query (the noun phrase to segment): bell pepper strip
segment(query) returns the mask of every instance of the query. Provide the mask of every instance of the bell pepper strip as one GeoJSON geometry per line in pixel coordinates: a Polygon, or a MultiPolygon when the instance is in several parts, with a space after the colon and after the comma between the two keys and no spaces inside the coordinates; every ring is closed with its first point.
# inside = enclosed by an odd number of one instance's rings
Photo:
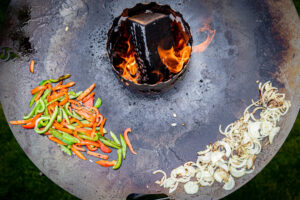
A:
{"type": "Polygon", "coordinates": [[[95,103],[94,107],[99,108],[101,106],[102,102],[101,98],[97,98],[96,102],[95,103]]]}
{"type": "Polygon", "coordinates": [[[133,154],[137,154],[133,149],[130,141],[128,137],[128,132],[131,132],[131,128],[126,128],[128,129],[125,129],[124,133],[124,137],[125,141],[128,146],[128,147],[133,154]]]}
{"type": "Polygon", "coordinates": [[[29,104],[29,108],[34,104],[36,96],[37,96],[39,92],[36,92],[31,99],[29,104]]]}
{"type": "Polygon", "coordinates": [[[54,92],[56,90],[60,90],[65,89],[71,87],[75,85],[75,82],[70,82],[64,85],[56,86],[54,89],[53,87],[54,92]]]}
{"type": "Polygon", "coordinates": [[[62,106],[68,102],[69,98],[68,94],[69,93],[65,92],[65,96],[63,100],[59,103],[59,106],[62,106]]]}
{"type": "Polygon", "coordinates": [[[120,140],[121,142],[122,154],[124,160],[126,157],[127,145],[123,136],[122,135],[121,133],[120,136],[120,140]]]}
{"type": "Polygon", "coordinates": [[[96,119],[94,116],[89,115],[86,111],[80,110],[76,110],[75,112],[81,116],[79,117],[82,117],[87,120],[93,123],[96,119]]]}
{"type": "Polygon", "coordinates": [[[37,107],[35,111],[35,114],[42,113],[43,113],[46,107],[45,102],[41,99],[37,101],[37,107]]]}
{"type": "Polygon", "coordinates": [[[49,79],[50,82],[54,83],[62,81],[68,79],[71,75],[70,74],[66,74],[66,75],[61,76],[57,79],[49,79]]]}
{"type": "Polygon", "coordinates": [[[80,91],[76,93],[74,91],[70,91],[69,94],[69,99],[75,99],[76,98],[84,92],[82,91],[80,91]]]}
{"type": "Polygon", "coordinates": [[[96,133],[96,128],[97,124],[95,122],[92,129],[91,135],[92,139],[95,135],[96,133]]]}
{"type": "Polygon", "coordinates": [[[10,121],[10,124],[13,125],[17,125],[26,124],[32,121],[33,119],[34,118],[30,118],[32,119],[24,120],[10,121]]]}
{"type": "Polygon", "coordinates": [[[93,107],[93,103],[94,99],[93,97],[91,98],[82,104],[86,107],[93,107]]]}
{"type": "Polygon", "coordinates": [[[86,145],[86,146],[89,151],[95,151],[99,148],[97,147],[95,147],[91,145],[86,145]]]}
{"type": "Polygon", "coordinates": [[[92,131],[87,129],[78,127],[77,129],[76,127],[76,131],[77,131],[86,135],[90,136],[92,131]]]}
{"type": "Polygon", "coordinates": [[[99,140],[97,141],[100,145],[100,150],[104,153],[110,153],[113,151],[105,145],[99,140]]]}
{"type": "MultiPolygon", "coordinates": [[[[61,145],[68,145],[60,140],[53,136],[52,135],[50,135],[48,137],[48,139],[58,144],[61,144],[61,145]]],[[[50,133],[49,133],[50,134],[50,133]]]]}
{"type": "Polygon", "coordinates": [[[78,135],[80,138],[92,141],[97,141],[99,138],[97,134],[96,133],[95,137],[92,138],[92,137],[81,134],[78,134],[78,135]]]}
{"type": "Polygon", "coordinates": [[[62,113],[63,115],[63,119],[65,119],[67,124],[70,124],[69,118],[67,114],[68,113],[66,113],[64,108],[61,108],[62,113]]]}
{"type": "Polygon", "coordinates": [[[93,92],[91,93],[82,99],[82,101],[83,103],[94,97],[95,93],[96,92],[93,92]]]}
{"type": "Polygon", "coordinates": [[[33,75],[34,73],[34,67],[35,63],[34,60],[31,60],[30,65],[30,71],[33,75]]]}
{"type": "Polygon", "coordinates": [[[116,161],[114,160],[110,161],[104,160],[98,160],[100,161],[96,161],[96,163],[104,167],[111,167],[115,165],[116,163],[116,161]]]}
{"type": "Polygon", "coordinates": [[[36,120],[43,114],[41,113],[38,114],[33,118],[32,119],[30,122],[25,125],[22,125],[23,128],[28,129],[33,129],[35,126],[36,120]]]}
{"type": "Polygon", "coordinates": [[[69,108],[70,103],[68,102],[67,102],[64,107],[64,109],[67,114],[68,115],[79,120],[82,120],[82,118],[77,116],[78,115],[74,115],[74,111],[73,113],[70,112],[68,108],[69,108]]]}
{"type": "Polygon", "coordinates": [[[77,100],[80,101],[85,97],[95,88],[95,84],[93,83],[90,87],[85,90],[78,98],[77,96],[77,100]]]}
{"type": "Polygon", "coordinates": [[[48,88],[46,87],[48,86],[42,85],[40,86],[39,86],[31,90],[31,93],[32,95],[40,91],[40,90],[44,90],[48,88]]]}
{"type": "Polygon", "coordinates": [[[83,117],[78,114],[77,114],[73,109],[72,114],[71,116],[79,120],[83,120],[83,117]]]}
{"type": "Polygon", "coordinates": [[[51,92],[51,90],[47,89],[44,91],[43,97],[42,95],[41,99],[46,99],[51,92]]]}
{"type": "Polygon", "coordinates": [[[53,125],[54,128],[61,131],[71,134],[73,134],[73,130],[68,129],[63,127],[61,124],[54,122],[53,125]]]}
{"type": "Polygon", "coordinates": [[[57,121],[59,124],[62,120],[62,113],[61,108],[57,108],[59,109],[57,117],[57,121]]]}
{"type": "Polygon", "coordinates": [[[113,141],[119,145],[121,145],[121,144],[116,135],[111,131],[109,132],[113,140],[113,141]]]}
{"type": "Polygon", "coordinates": [[[69,121],[69,124],[73,124],[75,121],[81,129],[83,127],[83,125],[79,120],[75,118],[71,118],[69,121]]]}
{"type": "Polygon", "coordinates": [[[72,154],[71,150],[65,146],[60,144],[58,144],[61,148],[62,151],[66,153],[66,154],[71,156],[72,154]]]}
{"type": "Polygon", "coordinates": [[[48,135],[48,136],[52,134],[48,132],[47,132],[45,133],[44,134],[44,135],[48,135]]]}
{"type": "Polygon", "coordinates": [[[34,99],[34,101],[38,101],[40,97],[41,97],[45,90],[40,90],[37,94],[34,99]]]}
{"type": "Polygon", "coordinates": [[[48,108],[46,104],[47,104],[47,100],[45,99],[43,100],[46,106],[44,113],[45,116],[50,116],[48,110],[48,108]]]}
{"type": "Polygon", "coordinates": [[[87,151],[87,154],[101,159],[107,160],[109,157],[108,155],[105,155],[98,153],[90,151],[87,151]]]}
{"type": "Polygon", "coordinates": [[[85,156],[79,151],[75,148],[74,149],[74,145],[72,145],[71,149],[73,153],[81,159],[86,160],[87,160],[85,156]]]}
{"type": "Polygon", "coordinates": [[[26,120],[32,118],[35,114],[35,112],[38,106],[39,106],[38,103],[37,103],[28,115],[24,115],[23,119],[26,120]]]}
{"type": "Polygon", "coordinates": [[[118,169],[118,167],[119,169],[122,163],[122,149],[118,149],[117,151],[118,157],[117,156],[117,161],[113,167],[114,170],[118,169]]]}
{"type": "Polygon", "coordinates": [[[81,151],[85,152],[86,150],[82,147],[80,147],[75,144],[72,146],[79,151],[81,151]]]}
{"type": "Polygon", "coordinates": [[[106,121],[106,118],[104,118],[101,123],[100,126],[100,133],[103,137],[104,135],[104,133],[103,128],[106,121]]]}
{"type": "Polygon", "coordinates": [[[71,107],[75,109],[79,109],[81,106],[82,105],[78,102],[72,99],[70,99],[69,102],[71,103],[71,107]],[[77,107],[73,106],[76,105],[77,105],[77,107]],[[73,104],[75,105],[72,105],[73,104]]]}
{"type": "Polygon", "coordinates": [[[48,83],[46,84],[48,89],[52,91],[54,91],[52,86],[51,83],[48,83]]]}
{"type": "MultiPolygon", "coordinates": [[[[42,134],[48,131],[49,129],[52,125],[57,116],[58,112],[58,107],[55,107],[55,109],[49,121],[49,122],[45,128],[41,130],[41,129],[38,128],[38,124],[39,120],[41,120],[44,118],[42,117],[40,118],[36,121],[36,125],[34,129],[36,133],[41,134],[42,134]]],[[[45,118],[50,118],[48,117],[44,117],[45,118]]]]}
{"type": "Polygon", "coordinates": [[[121,146],[112,141],[109,140],[101,136],[98,137],[100,137],[100,141],[104,144],[108,146],[116,149],[120,149],[121,147],[121,146]]]}
{"type": "Polygon", "coordinates": [[[53,134],[51,135],[57,138],[63,142],[67,144],[71,144],[69,145],[76,143],[80,143],[79,139],[76,138],[72,136],[67,133],[63,132],[60,132],[52,128],[50,128],[49,131],[49,133],[53,134]]]}
{"type": "Polygon", "coordinates": [[[61,100],[59,98],[65,95],[66,90],[62,91],[61,91],[57,93],[54,93],[51,95],[50,102],[55,100],[56,101],[61,100]]]}

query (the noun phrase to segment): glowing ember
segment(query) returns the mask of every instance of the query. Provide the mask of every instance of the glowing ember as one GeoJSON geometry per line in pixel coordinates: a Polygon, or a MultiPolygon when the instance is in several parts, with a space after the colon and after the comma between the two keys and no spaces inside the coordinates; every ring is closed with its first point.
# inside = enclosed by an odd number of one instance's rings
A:
{"type": "Polygon", "coordinates": [[[208,47],[212,41],[215,35],[216,31],[216,30],[211,29],[210,25],[208,24],[204,24],[204,26],[200,28],[197,32],[202,32],[207,31],[208,33],[206,40],[200,44],[193,46],[193,54],[194,52],[198,52],[200,53],[206,50],[207,46],[208,47]]]}
{"type": "Polygon", "coordinates": [[[157,49],[162,62],[169,70],[171,73],[175,73],[175,74],[181,71],[184,65],[185,64],[186,64],[189,59],[191,52],[191,47],[186,44],[183,39],[181,39],[178,44],[179,47],[182,47],[177,50],[174,50],[174,47],[172,47],[168,50],[162,49],[159,45],[157,49]]]}

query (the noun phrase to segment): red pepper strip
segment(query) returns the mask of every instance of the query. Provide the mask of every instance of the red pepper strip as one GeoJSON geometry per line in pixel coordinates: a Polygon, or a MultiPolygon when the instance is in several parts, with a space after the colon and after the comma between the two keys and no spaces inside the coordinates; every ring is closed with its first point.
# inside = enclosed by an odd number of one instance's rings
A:
{"type": "Polygon", "coordinates": [[[100,132],[103,137],[104,135],[103,128],[106,121],[106,118],[104,118],[101,123],[100,126],[100,132]]]}
{"type": "Polygon", "coordinates": [[[111,161],[103,160],[98,160],[100,161],[96,161],[96,163],[104,167],[111,167],[115,165],[116,161],[115,160],[111,161]]]}
{"type": "Polygon", "coordinates": [[[63,100],[59,103],[59,106],[62,106],[67,103],[69,99],[68,92],[65,92],[65,96],[63,100]]]}
{"type": "Polygon", "coordinates": [[[97,147],[92,147],[92,145],[87,145],[85,146],[89,149],[87,150],[93,151],[95,151],[99,148],[97,147]]]}
{"type": "Polygon", "coordinates": [[[42,135],[51,135],[51,133],[47,132],[42,135]]]}
{"type": "Polygon", "coordinates": [[[67,90],[63,90],[58,93],[54,93],[54,91],[50,98],[50,102],[51,101],[58,98],[63,96],[63,94],[64,96],[66,91],[67,93],[67,90]]]}
{"type": "Polygon", "coordinates": [[[70,82],[64,85],[56,86],[54,86],[56,87],[52,89],[54,90],[59,90],[71,87],[75,85],[75,82],[70,82]]]}
{"type": "Polygon", "coordinates": [[[100,154],[95,152],[87,151],[87,154],[93,156],[98,157],[96,158],[100,158],[106,160],[110,157],[107,155],[100,154]]]}
{"type": "Polygon", "coordinates": [[[27,129],[31,129],[35,127],[36,120],[43,114],[41,113],[38,114],[33,118],[32,119],[28,124],[24,125],[22,125],[22,127],[27,129]]]}
{"type": "Polygon", "coordinates": [[[78,125],[78,127],[84,127],[82,123],[77,119],[75,118],[71,118],[70,121],[71,125],[73,123],[77,123],[78,125]]]}
{"type": "Polygon", "coordinates": [[[49,135],[48,138],[50,140],[62,145],[66,145],[66,144],[57,138],[51,135],[49,135]]]}
{"type": "Polygon", "coordinates": [[[69,129],[63,127],[63,126],[56,122],[54,122],[53,125],[55,129],[65,132],[71,134],[73,134],[73,131],[69,129]]]}
{"type": "Polygon", "coordinates": [[[85,90],[78,98],[77,96],[77,100],[79,101],[83,99],[85,97],[95,88],[95,84],[93,83],[90,87],[85,90]]]}
{"type": "Polygon", "coordinates": [[[38,101],[40,97],[41,97],[45,90],[40,90],[34,100],[37,101],[38,101]]]}
{"type": "Polygon", "coordinates": [[[105,145],[99,140],[97,141],[100,145],[100,150],[104,153],[110,153],[113,151],[105,145]]]}
{"type": "Polygon", "coordinates": [[[34,74],[34,64],[35,64],[34,60],[31,60],[30,65],[30,72],[34,74]]]}
{"type": "Polygon", "coordinates": [[[81,145],[92,145],[99,148],[100,146],[101,145],[97,142],[92,141],[88,140],[82,140],[80,144],[81,145]]]}
{"type": "Polygon", "coordinates": [[[96,92],[93,92],[91,93],[84,98],[83,98],[82,102],[84,103],[90,99],[90,98],[94,97],[95,93],[96,92]]]}
{"type": "Polygon", "coordinates": [[[128,136],[128,132],[131,132],[131,128],[126,128],[128,129],[125,129],[124,133],[124,137],[125,141],[128,146],[130,150],[133,154],[137,154],[133,149],[129,139],[128,136]]]}
{"type": "Polygon", "coordinates": [[[31,93],[32,95],[35,94],[35,93],[41,91],[39,90],[44,90],[48,87],[44,85],[41,86],[39,86],[31,90],[31,93]]]}
{"type": "Polygon", "coordinates": [[[78,127],[75,129],[77,132],[80,132],[85,134],[89,136],[90,136],[92,131],[90,130],[78,127]]]}
{"type": "Polygon", "coordinates": [[[63,81],[61,81],[57,84],[56,85],[53,89],[54,90],[61,85],[62,85],[63,81]]]}
{"type": "Polygon", "coordinates": [[[82,104],[85,106],[88,107],[93,107],[94,97],[91,98],[82,104]]]}
{"type": "Polygon", "coordinates": [[[74,145],[73,147],[78,150],[81,151],[87,151],[82,147],[77,146],[79,145],[74,145]]]}
{"type": "Polygon", "coordinates": [[[85,156],[78,150],[73,146],[75,145],[72,145],[71,149],[73,153],[81,159],[86,160],[87,160],[85,156]]]}

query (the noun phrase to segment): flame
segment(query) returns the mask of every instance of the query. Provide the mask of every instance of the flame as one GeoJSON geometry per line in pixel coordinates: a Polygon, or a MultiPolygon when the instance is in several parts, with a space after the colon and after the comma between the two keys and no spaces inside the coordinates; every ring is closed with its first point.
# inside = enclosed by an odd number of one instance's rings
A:
{"type": "Polygon", "coordinates": [[[166,50],[158,46],[157,50],[163,64],[168,68],[171,73],[177,73],[181,71],[183,67],[184,64],[186,64],[190,56],[191,52],[191,47],[186,44],[182,38],[178,43],[178,46],[181,47],[178,51],[175,51],[173,46],[168,50],[166,50]]]}
{"type": "Polygon", "coordinates": [[[159,81],[157,83],[161,82],[164,78],[164,75],[158,70],[153,70],[152,73],[155,74],[159,77],[159,81]]]}
{"type": "Polygon", "coordinates": [[[200,53],[206,50],[207,47],[209,46],[213,39],[215,35],[216,31],[216,30],[211,29],[210,25],[207,23],[208,24],[204,24],[204,26],[200,28],[197,32],[202,32],[207,31],[208,33],[206,40],[201,43],[197,45],[193,46],[193,54],[194,52],[198,52],[200,53]]]}
{"type": "Polygon", "coordinates": [[[122,69],[122,77],[135,83],[138,83],[138,79],[140,75],[140,74],[138,71],[138,65],[135,58],[136,53],[134,52],[130,43],[130,37],[126,43],[128,47],[125,54],[120,56],[123,60],[123,62],[116,67],[122,69]]]}

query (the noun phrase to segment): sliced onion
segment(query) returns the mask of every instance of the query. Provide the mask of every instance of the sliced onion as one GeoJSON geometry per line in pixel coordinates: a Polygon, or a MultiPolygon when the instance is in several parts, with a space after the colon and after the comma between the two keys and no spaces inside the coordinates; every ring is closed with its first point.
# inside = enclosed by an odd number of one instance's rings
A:
{"type": "Polygon", "coordinates": [[[197,182],[193,181],[191,181],[184,184],[184,189],[187,194],[195,194],[197,193],[199,189],[199,184],[198,186],[197,182]]]}

